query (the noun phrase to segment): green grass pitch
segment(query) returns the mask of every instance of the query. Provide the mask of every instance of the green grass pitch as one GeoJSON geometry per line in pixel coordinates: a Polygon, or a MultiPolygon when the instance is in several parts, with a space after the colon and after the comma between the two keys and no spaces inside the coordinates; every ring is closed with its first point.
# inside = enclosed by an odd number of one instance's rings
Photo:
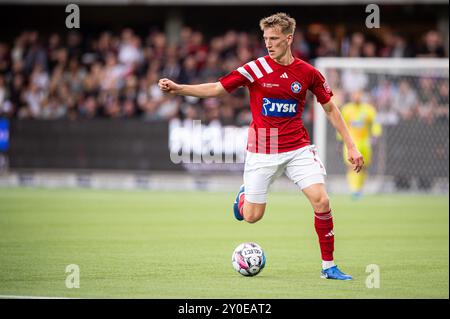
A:
{"type": "Polygon", "coordinates": [[[339,282],[320,278],[320,253],[314,228],[312,211],[305,197],[299,193],[270,193],[265,217],[255,224],[234,221],[231,208],[235,193],[127,191],[116,190],[0,188],[0,295],[97,298],[346,298],[449,298],[449,215],[448,196],[422,195],[387,195],[367,196],[357,202],[346,196],[331,195],[336,237],[335,261],[343,270],[355,276],[353,281],[339,282]],[[265,249],[267,260],[266,267],[257,277],[242,277],[231,266],[231,253],[237,245],[247,241],[255,241],[265,249]],[[66,267],[71,263],[80,267],[80,288],[66,289],[66,267]],[[366,267],[371,264],[378,264],[380,272],[380,288],[366,288],[366,267]]]}

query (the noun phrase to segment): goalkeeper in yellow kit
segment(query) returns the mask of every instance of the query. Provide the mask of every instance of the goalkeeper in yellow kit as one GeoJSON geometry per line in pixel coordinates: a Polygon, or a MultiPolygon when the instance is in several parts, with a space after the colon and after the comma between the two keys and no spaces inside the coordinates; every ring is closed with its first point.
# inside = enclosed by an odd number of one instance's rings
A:
{"type": "MultiPolygon", "coordinates": [[[[353,170],[351,164],[348,160],[348,155],[345,147],[343,147],[344,162],[347,166],[347,180],[354,199],[360,198],[362,194],[362,190],[366,176],[369,165],[370,167],[372,156],[372,143],[381,135],[382,131],[381,125],[376,120],[377,113],[375,107],[370,104],[361,102],[363,93],[360,89],[351,93],[351,101],[343,106],[341,110],[341,114],[349,129],[351,135],[358,149],[361,153],[365,161],[365,165],[362,170],[358,173],[353,170]]],[[[337,138],[341,141],[341,138],[338,134],[337,138]]]]}

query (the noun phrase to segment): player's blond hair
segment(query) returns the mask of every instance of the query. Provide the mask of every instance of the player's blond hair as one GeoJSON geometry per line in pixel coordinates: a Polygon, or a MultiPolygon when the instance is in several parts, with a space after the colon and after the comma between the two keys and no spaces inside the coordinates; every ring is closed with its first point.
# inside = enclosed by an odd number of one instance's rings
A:
{"type": "Polygon", "coordinates": [[[265,28],[281,27],[280,28],[283,34],[293,34],[295,30],[296,26],[296,21],[288,15],[285,13],[277,13],[270,16],[264,18],[260,20],[260,27],[263,32],[265,28]]]}

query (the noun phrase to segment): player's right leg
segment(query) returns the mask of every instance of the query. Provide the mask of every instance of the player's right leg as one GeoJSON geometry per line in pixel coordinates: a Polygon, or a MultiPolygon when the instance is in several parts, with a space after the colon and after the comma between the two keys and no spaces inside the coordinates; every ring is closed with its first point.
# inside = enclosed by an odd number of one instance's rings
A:
{"type": "Polygon", "coordinates": [[[233,209],[235,218],[238,220],[244,220],[250,223],[254,223],[258,221],[263,217],[265,210],[268,191],[270,186],[275,179],[283,173],[283,163],[278,163],[276,154],[260,154],[247,152],[244,174],[244,185],[242,185],[236,197],[233,209]]]}
{"type": "Polygon", "coordinates": [[[234,206],[234,215],[236,219],[240,221],[244,220],[250,223],[255,223],[263,217],[265,211],[266,203],[254,203],[250,202],[245,199],[245,189],[243,184],[238,194],[234,206]]]}

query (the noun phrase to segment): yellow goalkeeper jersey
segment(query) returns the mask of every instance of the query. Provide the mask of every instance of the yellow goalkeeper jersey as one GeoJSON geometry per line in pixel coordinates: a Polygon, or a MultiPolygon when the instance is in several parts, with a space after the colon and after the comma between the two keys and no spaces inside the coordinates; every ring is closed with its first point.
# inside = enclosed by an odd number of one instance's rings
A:
{"type": "MultiPolygon", "coordinates": [[[[370,104],[364,103],[356,104],[351,102],[344,105],[341,111],[343,118],[347,125],[349,129],[351,135],[355,141],[361,142],[365,141],[369,141],[372,136],[376,137],[381,135],[382,129],[380,124],[376,122],[376,117],[377,113],[374,107],[370,104]]],[[[340,136],[337,137],[341,140],[340,136]]]]}

